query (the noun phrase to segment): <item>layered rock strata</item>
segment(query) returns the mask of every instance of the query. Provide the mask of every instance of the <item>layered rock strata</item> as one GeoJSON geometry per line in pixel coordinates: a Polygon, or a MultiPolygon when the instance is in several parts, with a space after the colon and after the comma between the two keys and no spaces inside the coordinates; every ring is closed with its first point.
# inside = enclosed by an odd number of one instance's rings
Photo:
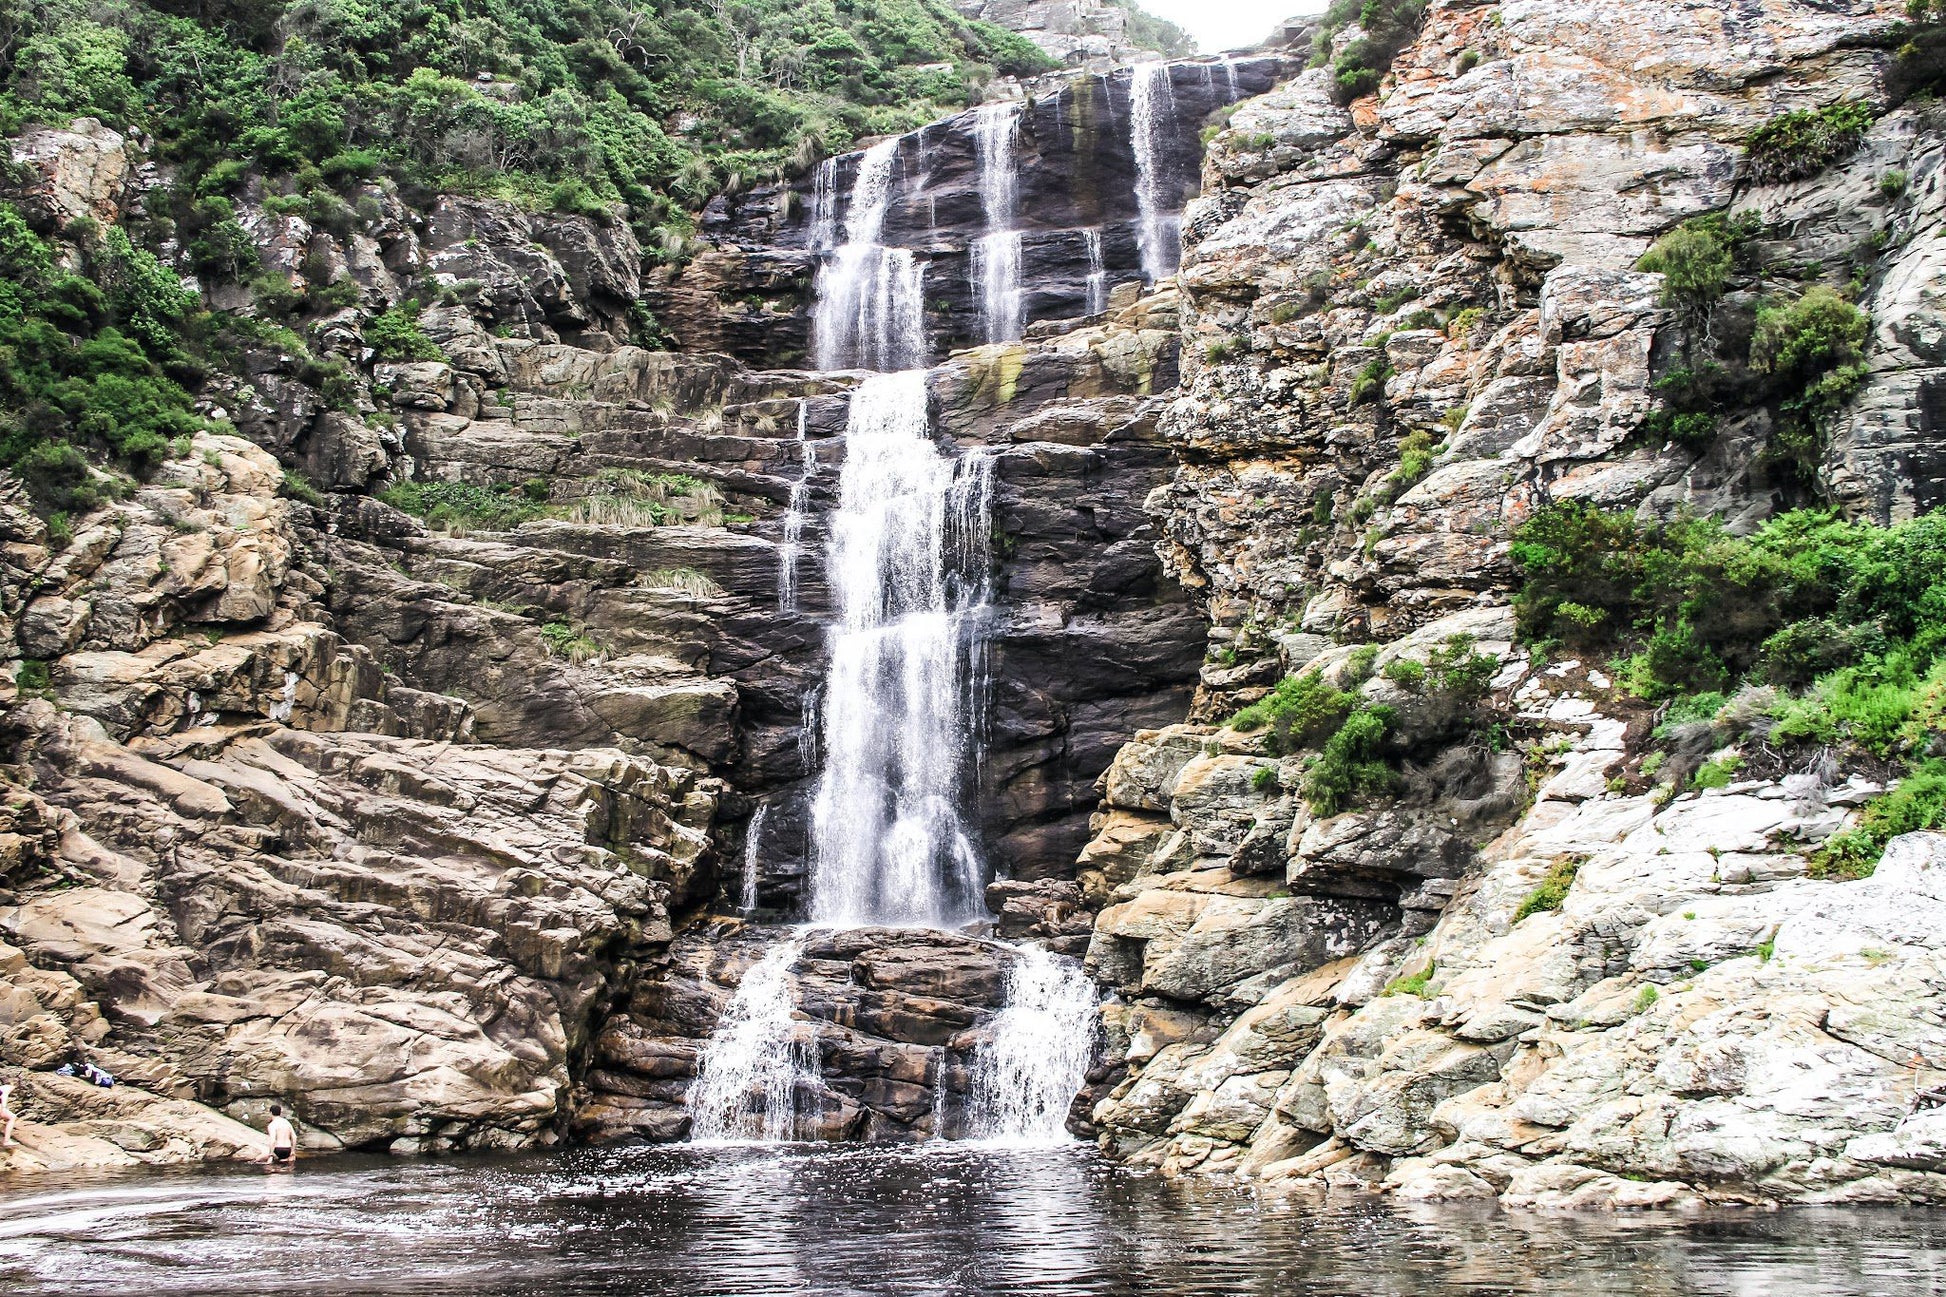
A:
{"type": "Polygon", "coordinates": [[[1412,1198],[1491,1197],[1522,1206],[1657,1205],[1686,1201],[1932,1201],[1946,1188],[1933,1111],[1914,1104],[1937,1057],[1939,837],[1900,838],[1874,879],[1845,883],[1806,879],[1804,849],[1834,832],[1878,785],[1822,767],[1699,793],[1658,786],[1642,763],[1651,712],[1590,664],[1537,662],[1513,643],[1509,532],[1541,503],[1572,498],[1657,516],[1712,511],[1743,527],[1800,498],[1764,457],[1770,412],[1734,411],[1706,452],[1650,441],[1641,431],[1683,327],[1636,261],[1654,238],[1689,216],[1756,209],[1760,262],[1829,281],[1857,269],[1875,328],[1868,381],[1832,441],[1821,476],[1852,509],[1884,520],[1926,507],[1938,490],[1925,436],[1935,307],[1918,286],[1940,228],[1937,133],[1922,105],[1881,113],[1857,153],[1809,181],[1751,185],[1744,140],[1775,113],[1854,99],[1885,105],[1881,77],[1898,35],[1896,6],[1771,4],[1733,13],[1643,0],[1588,22],[1553,3],[1436,3],[1378,95],[1339,107],[1318,68],[1241,107],[1210,147],[1203,195],[1187,217],[1183,271],[1184,389],[1162,422],[1182,465],[1153,500],[1171,568],[1208,616],[1211,643],[1191,721],[1142,735],[1115,758],[1080,880],[1100,909],[1089,962],[1120,995],[1104,1016],[1127,1072],[1093,1110],[1106,1149],[1172,1173],[1242,1174],[1279,1185],[1381,1187],[1412,1198]],[[1321,817],[1298,794],[1305,760],[1211,723],[1306,668],[1397,711],[1409,738],[1422,703],[1392,661],[1427,661],[1457,634],[1498,662],[1487,700],[1500,734],[1403,771],[1405,795],[1321,817]],[[1523,905],[1548,875],[1572,880],[1557,912],[1523,905]],[[1913,177],[1909,190],[1878,183],[1894,168],[1913,177]]]}

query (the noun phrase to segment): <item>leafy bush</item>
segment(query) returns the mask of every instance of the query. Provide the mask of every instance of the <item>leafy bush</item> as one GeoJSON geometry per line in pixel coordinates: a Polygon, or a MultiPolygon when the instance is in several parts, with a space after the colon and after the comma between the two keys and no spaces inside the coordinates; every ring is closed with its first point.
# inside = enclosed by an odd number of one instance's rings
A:
{"type": "Polygon", "coordinates": [[[1348,406],[1354,407],[1383,396],[1386,382],[1393,375],[1388,361],[1381,357],[1370,361],[1354,379],[1349,390],[1347,401],[1348,406]]]}
{"type": "Polygon", "coordinates": [[[1559,910],[1564,903],[1582,862],[1579,857],[1565,856],[1555,860],[1541,881],[1523,900],[1516,911],[1513,920],[1516,924],[1535,913],[1559,910]]]}
{"type": "Polygon", "coordinates": [[[1431,982],[1437,971],[1437,960],[1431,960],[1420,972],[1409,977],[1402,977],[1392,980],[1383,990],[1382,995],[1387,996],[1403,994],[1424,998],[1431,982]]]}
{"type": "Polygon", "coordinates": [[[1665,276],[1662,301],[1665,306],[1701,315],[1721,298],[1740,259],[1761,227],[1761,219],[1753,212],[1746,212],[1733,219],[1719,212],[1688,220],[1659,238],[1637,262],[1636,269],[1665,276]]]}
{"type": "Polygon", "coordinates": [[[1327,742],[1306,773],[1302,788],[1307,803],[1314,814],[1327,817],[1347,810],[1369,798],[1390,791],[1398,781],[1398,773],[1380,757],[1380,748],[1396,716],[1389,707],[1373,706],[1351,712],[1327,742]]]}
{"type": "Polygon", "coordinates": [[[1758,311],[1749,357],[1752,369],[1769,376],[1779,404],[1779,426],[1770,452],[1773,459],[1793,467],[1802,478],[1810,479],[1822,458],[1827,426],[1834,415],[1863,382],[1868,372],[1863,357],[1870,322],[1865,313],[1827,287],[1813,286],[1794,302],[1758,311]]]}
{"type": "Polygon", "coordinates": [[[1934,829],[1946,824],[1946,762],[1935,758],[1923,762],[1894,788],[1865,807],[1858,827],[1832,837],[1811,859],[1810,871],[1813,876],[1855,879],[1869,876],[1875,869],[1886,843],[1903,833],[1934,829]]]}
{"type": "Polygon", "coordinates": [[[204,428],[184,383],[197,381],[201,370],[185,345],[205,324],[194,300],[152,255],[134,247],[119,227],[80,245],[77,270],[60,267],[53,251],[11,204],[0,203],[0,463],[14,470],[43,511],[82,512],[116,491],[113,480],[96,472],[90,453],[127,472],[143,475],[170,453],[171,444],[204,428]]]}
{"type": "Polygon", "coordinates": [[[367,321],[362,328],[362,336],[378,361],[436,361],[445,359],[444,354],[418,326],[416,312],[404,307],[393,307],[367,321]]]}
{"type": "Polygon", "coordinates": [[[1335,730],[1358,703],[1357,693],[1338,689],[1327,683],[1320,672],[1312,670],[1280,680],[1270,694],[1241,710],[1228,721],[1229,727],[1243,733],[1269,729],[1269,747],[1276,753],[1312,744],[1335,730]]]}
{"type": "Polygon", "coordinates": [[[1333,74],[1333,96],[1342,106],[1376,89],[1396,57],[1415,36],[1426,9],[1426,0],[1334,0],[1325,12],[1314,40],[1312,66],[1331,65],[1333,74]],[[1363,34],[1332,59],[1331,50],[1334,38],[1355,20],[1363,34]]]}
{"type": "Polygon", "coordinates": [[[555,619],[542,625],[539,630],[544,645],[549,654],[577,664],[601,655],[600,645],[564,619],[555,619]]]}
{"type": "Polygon", "coordinates": [[[1752,178],[1756,183],[1765,184],[1808,178],[1856,150],[1875,118],[1871,105],[1855,101],[1844,101],[1818,109],[1799,110],[1780,114],[1755,130],[1746,141],[1752,178]]]}
{"type": "Polygon", "coordinates": [[[380,501],[421,518],[434,528],[458,531],[472,530],[505,531],[544,515],[546,509],[517,488],[506,484],[483,486],[454,482],[400,482],[378,493],[380,501]]]}

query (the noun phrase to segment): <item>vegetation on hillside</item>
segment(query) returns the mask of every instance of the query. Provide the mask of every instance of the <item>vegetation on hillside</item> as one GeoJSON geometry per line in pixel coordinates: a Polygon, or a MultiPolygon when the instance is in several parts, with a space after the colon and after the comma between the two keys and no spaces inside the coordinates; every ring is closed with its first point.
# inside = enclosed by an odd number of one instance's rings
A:
{"type": "Polygon", "coordinates": [[[1818,858],[1820,867],[1855,874],[1869,869],[1883,843],[1898,832],[1946,823],[1946,607],[1946,510],[1881,527],[1813,509],[1783,513],[1749,536],[1734,536],[1713,517],[1647,522],[1630,513],[1564,500],[1543,508],[1517,530],[1512,555],[1524,579],[1515,604],[1521,631],[1528,642],[1610,657],[1620,686],[1648,700],[1669,702],[1661,737],[1709,751],[1748,738],[1781,748],[1847,753],[1910,776],[1895,794],[1874,806],[1857,833],[1835,842],[1818,858]]]}
{"type": "MultiPolygon", "coordinates": [[[[944,0],[0,0],[0,135],[88,115],[137,138],[168,180],[127,228],[34,228],[17,207],[0,203],[0,464],[16,470],[45,514],[85,509],[140,475],[201,426],[191,395],[241,347],[259,343],[299,358],[302,379],[345,408],[354,392],[342,362],[313,363],[300,333],[302,322],[358,303],[355,284],[262,275],[256,243],[239,218],[243,196],[343,237],[379,220],[378,186],[420,205],[439,192],[471,193],[634,224],[652,250],[680,246],[695,210],[718,191],[798,169],[864,135],[910,128],[972,101],[991,76],[1044,71],[1049,60],[1021,36],[962,16],[944,0]],[[239,316],[212,312],[182,284],[181,273],[249,286],[256,309],[239,316]]],[[[441,354],[418,326],[421,285],[399,306],[362,321],[363,340],[378,360],[436,360],[441,354]]]]}
{"type": "Polygon", "coordinates": [[[1376,90],[1395,58],[1414,39],[1424,15],[1427,0],[1332,0],[1316,32],[1311,65],[1332,67],[1334,96],[1342,105],[1376,90]],[[1332,47],[1338,35],[1355,22],[1362,34],[1333,57],[1332,47]]]}
{"type": "MultiPolygon", "coordinates": [[[[1048,60],[1024,38],[994,25],[963,19],[945,0],[257,0],[0,0],[0,28],[13,36],[0,59],[0,129],[85,115],[153,135],[164,160],[185,169],[189,207],[221,197],[253,170],[293,181],[293,193],[308,194],[385,174],[411,191],[482,192],[568,207],[622,201],[646,224],[678,220],[724,186],[801,165],[862,135],[909,128],[968,102],[993,74],[1043,71],[1048,60]]],[[[199,225],[221,219],[206,211],[187,213],[199,225]]]]}
{"type": "Polygon", "coordinates": [[[1831,287],[1813,284],[1794,297],[1778,296],[1726,323],[1718,311],[1738,275],[1756,280],[1750,250],[1762,226],[1753,213],[1714,213],[1685,222],[1661,237],[1637,263],[1638,269],[1664,275],[1662,303],[1676,312],[1683,327],[1681,360],[1655,380],[1658,403],[1643,425],[1648,436],[1699,450],[1715,439],[1720,419],[1733,412],[1766,406],[1773,416],[1766,460],[1785,477],[1808,489],[1813,484],[1833,417],[1865,379],[1864,352],[1870,322],[1864,312],[1831,287]]]}

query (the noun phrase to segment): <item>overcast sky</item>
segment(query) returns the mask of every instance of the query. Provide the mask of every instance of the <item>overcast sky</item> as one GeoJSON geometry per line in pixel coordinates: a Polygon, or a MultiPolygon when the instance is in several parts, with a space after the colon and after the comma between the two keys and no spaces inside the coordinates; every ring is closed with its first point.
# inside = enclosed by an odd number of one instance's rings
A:
{"type": "Polygon", "coordinates": [[[1141,0],[1143,9],[1178,24],[1197,40],[1202,52],[1211,53],[1254,45],[1263,39],[1282,20],[1296,15],[1320,12],[1325,8],[1325,0],[1141,0]]]}

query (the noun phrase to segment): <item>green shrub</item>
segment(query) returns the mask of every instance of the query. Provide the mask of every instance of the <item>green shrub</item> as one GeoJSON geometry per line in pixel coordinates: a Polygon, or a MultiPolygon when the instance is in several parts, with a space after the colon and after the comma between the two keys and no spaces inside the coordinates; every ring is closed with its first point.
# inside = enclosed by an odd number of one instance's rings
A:
{"type": "Polygon", "coordinates": [[[1726,788],[1733,782],[1735,771],[1743,765],[1742,758],[1735,754],[1727,754],[1720,758],[1707,761],[1698,769],[1692,780],[1693,787],[1699,790],[1710,790],[1726,788]]]}
{"type": "Polygon", "coordinates": [[[1721,212],[1690,219],[1660,237],[1636,263],[1637,270],[1664,275],[1663,305],[1702,315],[1722,297],[1731,277],[1754,237],[1761,231],[1761,221],[1755,212],[1745,212],[1732,219],[1721,212]]]}
{"type": "Polygon", "coordinates": [[[1276,768],[1272,766],[1262,766],[1253,772],[1251,779],[1251,787],[1258,792],[1270,791],[1278,786],[1278,776],[1276,768]]]}
{"type": "Polygon", "coordinates": [[[38,659],[22,659],[16,671],[15,686],[18,693],[22,698],[52,696],[52,682],[50,668],[46,662],[38,659]]]}
{"type": "Polygon", "coordinates": [[[1512,921],[1516,924],[1535,913],[1559,910],[1564,903],[1582,862],[1579,857],[1565,856],[1555,860],[1541,881],[1523,900],[1516,911],[1512,921]]]}
{"type": "Polygon", "coordinates": [[[1778,115],[1754,131],[1746,140],[1752,180],[1761,185],[1807,178],[1855,151],[1876,117],[1870,105],[1854,101],[1844,101],[1819,109],[1799,110],[1778,115]]]}
{"type": "Polygon", "coordinates": [[[1382,398],[1387,380],[1393,375],[1389,361],[1381,357],[1370,361],[1356,376],[1349,390],[1347,403],[1349,407],[1356,407],[1368,401],[1382,398]]]}
{"type": "Polygon", "coordinates": [[[1400,463],[1387,480],[1392,498],[1402,495],[1430,472],[1434,460],[1441,449],[1432,433],[1424,429],[1414,429],[1400,442],[1400,463]]]}
{"type": "Polygon", "coordinates": [[[1394,788],[1399,776],[1378,754],[1396,715],[1389,707],[1375,706],[1354,710],[1332,735],[1306,773],[1302,792],[1312,812],[1322,817],[1330,817],[1394,788]]]}
{"type": "Polygon", "coordinates": [[[564,619],[554,619],[538,628],[544,645],[550,655],[563,658],[578,665],[601,654],[601,646],[564,619]]]}
{"type": "Polygon", "coordinates": [[[1417,692],[1423,685],[1427,676],[1427,669],[1424,663],[1412,659],[1400,657],[1387,664],[1382,673],[1387,680],[1407,690],[1417,692]]]}
{"type": "Polygon", "coordinates": [[[1659,1002],[1660,996],[1658,988],[1651,984],[1640,988],[1633,1003],[1633,1012],[1638,1015],[1646,1012],[1659,1002]]]}
{"type": "Polygon", "coordinates": [[[1808,481],[1821,463],[1829,421],[1865,380],[1864,348],[1869,331],[1869,317],[1829,288],[1814,285],[1793,303],[1763,308],[1757,315],[1750,350],[1751,369],[1769,376],[1781,412],[1771,451],[1773,459],[1790,466],[1808,481]]]}
{"type": "Polygon", "coordinates": [[[1381,995],[1390,996],[1402,994],[1425,998],[1431,981],[1437,971],[1437,961],[1429,961],[1427,967],[1413,976],[1394,979],[1384,989],[1381,995]]]}
{"type": "Polygon", "coordinates": [[[1893,788],[1864,807],[1858,827],[1835,836],[1811,856],[1810,873],[1816,877],[1856,879],[1872,874],[1887,842],[1901,834],[1939,828],[1946,823],[1946,760],[1934,758],[1923,762],[1893,788]]]}
{"type": "Polygon", "coordinates": [[[1333,0],[1324,14],[1314,40],[1312,67],[1330,64],[1333,74],[1333,96],[1341,106],[1376,89],[1394,60],[1416,34],[1426,6],[1426,0],[1333,0]],[[1355,20],[1364,34],[1332,59],[1331,48],[1335,36],[1355,20]]]}
{"type": "Polygon", "coordinates": [[[366,344],[371,348],[376,359],[387,361],[436,361],[445,359],[444,354],[419,327],[415,311],[395,306],[364,323],[362,335],[366,344]]]}
{"type": "Polygon", "coordinates": [[[279,495],[319,508],[325,504],[325,497],[311,482],[300,473],[287,470],[282,475],[279,486],[279,495]]]}
{"type": "Polygon", "coordinates": [[[478,486],[466,482],[400,482],[377,493],[380,501],[421,518],[436,529],[463,531],[467,530],[506,531],[544,515],[545,510],[509,484],[478,486]]]}
{"type": "Polygon", "coordinates": [[[1337,728],[1359,700],[1356,692],[1340,690],[1327,683],[1320,672],[1312,670],[1282,679],[1267,696],[1237,712],[1228,723],[1229,727],[1243,733],[1269,729],[1271,751],[1281,752],[1315,743],[1337,728]]]}

